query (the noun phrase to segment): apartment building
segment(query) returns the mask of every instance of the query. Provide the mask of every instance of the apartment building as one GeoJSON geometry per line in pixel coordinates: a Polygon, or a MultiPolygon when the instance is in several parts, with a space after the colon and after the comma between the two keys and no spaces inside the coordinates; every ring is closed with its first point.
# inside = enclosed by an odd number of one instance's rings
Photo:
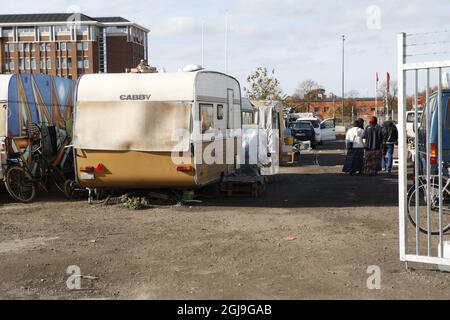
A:
{"type": "Polygon", "coordinates": [[[99,17],[93,18],[83,14],[12,14],[10,15],[0,15],[0,73],[40,73],[76,79],[81,75],[87,73],[119,73],[138,65],[141,59],[148,59],[148,42],[147,38],[149,30],[139,25],[121,17],[99,17]]]}

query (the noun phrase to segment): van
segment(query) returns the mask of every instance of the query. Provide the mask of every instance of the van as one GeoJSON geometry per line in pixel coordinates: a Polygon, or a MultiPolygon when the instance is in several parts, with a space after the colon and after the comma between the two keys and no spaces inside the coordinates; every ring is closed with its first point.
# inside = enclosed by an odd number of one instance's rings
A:
{"type": "Polygon", "coordinates": [[[442,149],[443,153],[442,155],[443,161],[450,161],[450,89],[444,89],[442,92],[442,104],[438,107],[438,91],[431,95],[429,100],[423,111],[423,115],[418,129],[419,151],[419,169],[422,175],[424,174],[427,167],[427,148],[426,115],[428,112],[430,119],[430,126],[429,139],[428,143],[430,147],[430,154],[431,174],[438,174],[438,154],[439,150],[438,139],[438,108],[441,108],[442,116],[442,134],[443,142],[442,149]]]}
{"type": "Polygon", "coordinates": [[[241,120],[241,90],[239,82],[234,78],[223,73],[201,70],[189,72],[161,73],[90,74],[81,76],[78,84],[74,131],[74,151],[76,178],[79,185],[88,189],[117,188],[122,189],[145,188],[181,188],[192,189],[216,182],[237,170],[240,150],[238,139],[242,127],[241,120]]]}

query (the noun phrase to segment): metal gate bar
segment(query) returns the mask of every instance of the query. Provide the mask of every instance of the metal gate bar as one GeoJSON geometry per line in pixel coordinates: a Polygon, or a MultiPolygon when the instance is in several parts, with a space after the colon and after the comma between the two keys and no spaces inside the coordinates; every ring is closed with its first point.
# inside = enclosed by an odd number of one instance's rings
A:
{"type": "Polygon", "coordinates": [[[429,264],[450,265],[450,259],[444,257],[443,206],[443,129],[442,98],[442,68],[450,68],[450,60],[444,61],[435,61],[419,63],[406,63],[407,34],[401,32],[398,36],[398,87],[399,101],[398,105],[399,135],[399,222],[400,260],[407,262],[417,262],[429,264]],[[414,254],[409,252],[408,243],[408,204],[411,208],[412,203],[408,203],[408,171],[406,121],[407,106],[406,101],[406,88],[407,72],[414,72],[414,127],[415,136],[414,175],[415,188],[410,191],[415,190],[415,213],[409,212],[415,215],[415,247],[414,254]],[[438,123],[438,148],[437,174],[431,172],[431,137],[430,133],[432,120],[430,101],[430,70],[438,70],[438,83],[437,102],[433,97],[433,103],[437,103],[438,123]],[[426,134],[425,151],[419,149],[419,116],[418,109],[419,87],[419,73],[422,69],[426,71],[426,108],[422,115],[421,123],[425,122],[426,134]],[[432,202],[431,193],[434,189],[436,177],[438,181],[438,204],[439,250],[433,250],[432,225],[432,202]],[[421,224],[419,211],[421,188],[426,195],[426,223],[427,227],[426,238],[427,242],[426,251],[426,256],[421,254],[421,224]],[[421,156],[426,156],[426,163],[420,166],[421,156]],[[433,251],[437,253],[437,255],[433,255],[433,251]]]}

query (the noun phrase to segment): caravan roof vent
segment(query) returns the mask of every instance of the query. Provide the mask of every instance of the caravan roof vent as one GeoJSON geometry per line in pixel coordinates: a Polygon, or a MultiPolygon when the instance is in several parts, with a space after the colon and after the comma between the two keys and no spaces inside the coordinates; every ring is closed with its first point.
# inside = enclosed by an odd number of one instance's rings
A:
{"type": "Polygon", "coordinates": [[[200,65],[195,65],[192,64],[188,65],[182,68],[182,72],[193,72],[198,71],[203,69],[204,68],[200,65]]]}

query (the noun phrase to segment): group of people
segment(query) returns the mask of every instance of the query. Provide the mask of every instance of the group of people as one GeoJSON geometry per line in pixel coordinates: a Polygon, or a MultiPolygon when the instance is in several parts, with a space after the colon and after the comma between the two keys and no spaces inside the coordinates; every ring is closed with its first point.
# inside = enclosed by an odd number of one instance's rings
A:
{"type": "Polygon", "coordinates": [[[398,141],[398,132],[395,123],[391,120],[385,121],[381,127],[376,117],[371,117],[368,127],[364,128],[364,120],[360,118],[355,121],[352,128],[348,130],[346,137],[347,155],[343,171],[352,175],[358,173],[368,175],[376,175],[381,171],[392,173],[394,148],[398,141]]]}

